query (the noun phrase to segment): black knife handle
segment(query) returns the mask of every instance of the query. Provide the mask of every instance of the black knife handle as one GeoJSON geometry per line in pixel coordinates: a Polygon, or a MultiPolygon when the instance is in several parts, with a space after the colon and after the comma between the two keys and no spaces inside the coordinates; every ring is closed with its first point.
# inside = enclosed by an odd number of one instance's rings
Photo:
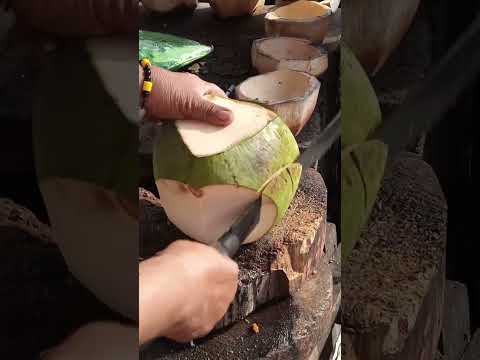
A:
{"type": "Polygon", "coordinates": [[[239,236],[235,235],[230,232],[224,234],[218,241],[215,247],[220,253],[231,258],[235,255],[240,247],[241,243],[241,238],[240,240],[239,236]]]}

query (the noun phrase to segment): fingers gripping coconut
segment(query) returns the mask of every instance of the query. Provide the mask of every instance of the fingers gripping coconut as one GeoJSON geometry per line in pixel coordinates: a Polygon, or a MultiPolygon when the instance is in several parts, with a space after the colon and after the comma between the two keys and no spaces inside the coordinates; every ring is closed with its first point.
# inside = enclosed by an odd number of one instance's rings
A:
{"type": "MultiPolygon", "coordinates": [[[[145,104],[146,116],[152,120],[169,119],[194,119],[198,121],[204,121],[216,125],[226,125],[230,123],[232,116],[230,110],[209,101],[204,96],[210,94],[225,97],[224,93],[218,86],[207,82],[192,74],[186,73],[176,73],[168,71],[152,66],[152,75],[153,89],[145,104]]],[[[142,81],[143,75],[143,69],[139,66],[139,80],[142,81]]]]}

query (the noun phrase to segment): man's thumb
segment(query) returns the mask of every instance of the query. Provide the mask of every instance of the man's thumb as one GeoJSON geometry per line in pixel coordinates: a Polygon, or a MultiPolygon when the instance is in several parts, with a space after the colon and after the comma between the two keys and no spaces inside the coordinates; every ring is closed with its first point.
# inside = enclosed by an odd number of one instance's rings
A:
{"type": "Polygon", "coordinates": [[[192,109],[194,113],[191,114],[194,119],[202,121],[207,122],[214,125],[225,126],[230,124],[233,120],[233,115],[231,111],[225,108],[219,106],[211,102],[205,100],[200,102],[197,106],[192,109]]]}

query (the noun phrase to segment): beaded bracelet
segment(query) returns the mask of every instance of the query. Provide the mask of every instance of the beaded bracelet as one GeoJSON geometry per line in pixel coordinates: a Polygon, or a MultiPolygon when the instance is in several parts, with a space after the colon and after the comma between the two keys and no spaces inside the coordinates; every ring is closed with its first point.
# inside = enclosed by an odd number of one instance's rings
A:
{"type": "Polygon", "coordinates": [[[144,108],[146,98],[151,94],[153,86],[153,83],[151,77],[151,64],[149,60],[145,58],[139,61],[139,62],[143,70],[144,80],[143,78],[142,93],[142,99],[141,108],[144,108]]]}

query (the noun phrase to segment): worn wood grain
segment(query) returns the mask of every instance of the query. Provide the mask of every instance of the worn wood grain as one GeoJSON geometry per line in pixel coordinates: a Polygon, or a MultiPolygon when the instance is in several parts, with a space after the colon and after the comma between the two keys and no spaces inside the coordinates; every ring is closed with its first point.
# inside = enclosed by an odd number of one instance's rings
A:
{"type": "Polygon", "coordinates": [[[433,360],[436,354],[443,316],[445,277],[445,259],[447,208],[441,188],[431,168],[417,156],[405,154],[387,171],[380,193],[369,223],[351,257],[351,261],[342,267],[342,313],[343,329],[350,337],[353,351],[359,359],[380,360],[414,359],[433,360]]]}

